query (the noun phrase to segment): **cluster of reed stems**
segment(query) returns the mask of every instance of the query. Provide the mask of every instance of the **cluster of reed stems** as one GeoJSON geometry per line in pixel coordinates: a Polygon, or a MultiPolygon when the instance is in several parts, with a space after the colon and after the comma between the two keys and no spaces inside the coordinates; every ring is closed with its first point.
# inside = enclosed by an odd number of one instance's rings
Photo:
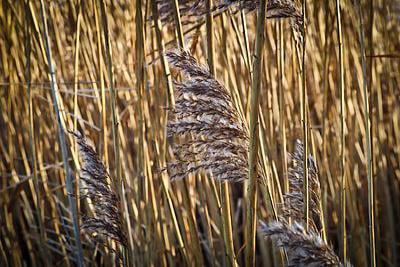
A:
{"type": "Polygon", "coordinates": [[[395,224],[400,220],[400,145],[399,56],[400,39],[399,6],[396,0],[383,1],[231,0],[76,0],[58,1],[6,0],[0,2],[0,157],[0,266],[345,266],[397,266],[400,262],[399,247],[400,233],[395,224]]]}

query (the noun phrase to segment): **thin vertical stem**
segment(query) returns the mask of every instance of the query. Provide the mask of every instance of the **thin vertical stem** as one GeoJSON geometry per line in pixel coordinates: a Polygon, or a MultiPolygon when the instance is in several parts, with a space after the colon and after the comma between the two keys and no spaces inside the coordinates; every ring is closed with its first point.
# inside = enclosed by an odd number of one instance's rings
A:
{"type": "Polygon", "coordinates": [[[137,114],[138,126],[139,144],[138,153],[138,157],[137,157],[140,175],[145,178],[140,181],[143,185],[144,189],[140,191],[138,195],[139,201],[141,201],[141,197],[144,197],[143,201],[146,201],[147,195],[146,197],[147,192],[146,187],[147,181],[145,173],[146,166],[145,165],[144,149],[145,147],[145,122],[143,113],[144,107],[143,103],[144,91],[144,78],[145,64],[144,60],[145,54],[144,37],[144,33],[142,29],[143,26],[141,4],[141,0],[136,0],[136,14],[135,18],[136,34],[135,46],[136,56],[136,66],[135,70],[137,84],[136,84],[138,99],[137,108],[138,116],[137,114]]]}
{"type": "Polygon", "coordinates": [[[304,224],[308,232],[309,210],[309,188],[308,165],[308,127],[307,104],[307,93],[305,69],[306,64],[306,11],[307,9],[306,0],[303,0],[303,25],[302,62],[301,72],[302,84],[302,117],[303,139],[304,146],[303,163],[303,169],[304,183],[303,187],[304,197],[304,224]]]}
{"type": "MultiPolygon", "coordinates": [[[[236,256],[234,249],[234,244],[232,232],[231,205],[229,194],[229,186],[227,182],[220,183],[221,209],[221,218],[224,242],[225,244],[226,257],[230,266],[237,266],[236,256]]],[[[214,37],[212,8],[212,0],[206,0],[206,4],[207,18],[206,22],[207,34],[207,56],[209,68],[212,75],[216,78],[216,72],[214,50],[214,37]]],[[[224,47],[226,52],[226,34],[224,31],[222,39],[224,47]]],[[[220,16],[222,25],[224,25],[224,17],[220,16]]],[[[212,180],[211,183],[215,183],[212,180]]]]}
{"type": "Polygon", "coordinates": [[[216,74],[216,67],[214,63],[214,49],[213,26],[213,16],[211,10],[212,12],[212,0],[206,0],[206,9],[207,13],[206,20],[207,40],[207,60],[210,70],[210,72],[215,78],[216,74]]]}
{"type": "Polygon", "coordinates": [[[231,212],[230,203],[229,186],[227,182],[222,182],[220,189],[221,201],[223,232],[225,245],[226,255],[228,258],[228,262],[230,266],[238,266],[234,249],[234,245],[232,231],[232,225],[231,212]]]}
{"type": "MultiPolygon", "coordinates": [[[[146,169],[145,156],[144,157],[145,151],[145,124],[143,112],[144,108],[143,99],[144,90],[145,60],[145,52],[144,29],[144,25],[142,11],[142,0],[136,0],[136,9],[135,20],[136,32],[135,48],[136,56],[136,85],[138,97],[138,109],[137,107],[138,117],[139,147],[138,151],[139,171],[144,179],[141,179],[140,183],[146,183],[147,177],[145,169],[146,169]]],[[[143,200],[140,199],[141,195],[140,193],[138,194],[139,200],[138,204],[143,200]]],[[[144,220],[144,218],[139,218],[139,220],[144,220]]]]}
{"type": "Polygon", "coordinates": [[[108,132],[106,110],[106,100],[104,80],[103,67],[102,60],[101,62],[102,55],[101,34],[99,18],[98,9],[96,5],[97,0],[93,0],[93,11],[95,20],[96,30],[96,37],[98,53],[97,53],[99,69],[100,86],[101,94],[101,113],[102,117],[101,120],[103,140],[104,152],[104,161],[107,166],[108,164],[108,146],[107,142],[108,138],[107,134],[108,132]]]}
{"type": "Polygon", "coordinates": [[[287,173],[287,153],[286,148],[287,144],[286,140],[285,109],[285,103],[283,83],[284,77],[284,44],[283,21],[279,21],[278,27],[278,51],[277,55],[278,77],[279,97],[279,101],[280,113],[279,111],[280,119],[280,124],[281,142],[282,150],[281,148],[282,166],[282,171],[284,182],[284,192],[287,193],[289,192],[289,183],[287,173]]]}
{"type": "Polygon", "coordinates": [[[76,32],[74,52],[74,116],[74,131],[77,130],[77,119],[78,101],[78,97],[77,93],[78,89],[78,78],[79,60],[80,40],[81,25],[82,17],[82,3],[83,2],[79,1],[78,6],[78,14],[76,26],[76,32]]]}
{"type": "MultiPolygon", "coordinates": [[[[170,70],[168,65],[166,61],[166,58],[164,54],[164,42],[162,37],[161,28],[161,22],[159,18],[159,15],[158,8],[156,0],[151,0],[152,9],[154,24],[154,26],[156,34],[157,43],[164,74],[167,87],[169,106],[171,108],[175,107],[175,103],[173,91],[173,85],[170,70]]],[[[183,44],[183,37],[182,35],[182,40],[180,39],[183,44]]]]}
{"type": "MultiPolygon", "coordinates": [[[[375,196],[374,184],[374,180],[376,175],[377,163],[377,159],[376,152],[377,148],[374,145],[375,135],[378,135],[377,127],[378,123],[375,122],[379,120],[375,116],[376,112],[374,107],[378,106],[377,105],[377,89],[375,89],[373,84],[374,82],[373,76],[374,64],[374,60],[372,56],[374,53],[374,25],[375,15],[374,0],[368,0],[368,8],[369,12],[368,17],[368,33],[367,31],[368,39],[368,54],[371,55],[368,59],[366,66],[367,87],[370,90],[369,95],[369,101],[373,108],[368,110],[368,117],[370,121],[370,127],[369,131],[371,146],[370,145],[371,153],[371,159],[368,163],[371,169],[371,176],[369,180],[371,190],[368,188],[369,196],[369,211],[371,216],[369,224],[370,240],[370,249],[374,248],[374,252],[370,251],[371,262],[371,266],[375,266],[376,264],[375,248],[376,244],[375,238],[375,212],[376,204],[374,200],[375,196]],[[371,242],[371,238],[373,235],[373,245],[371,242]],[[372,253],[374,258],[372,261],[372,253]],[[374,233],[372,236],[372,229],[374,233]]],[[[379,226],[377,230],[379,234],[379,226]]],[[[377,235],[378,241],[379,239],[379,235],[377,235]]],[[[377,242],[378,246],[381,242],[377,242]]]]}
{"type": "MultiPolygon", "coordinates": [[[[109,34],[107,14],[106,13],[106,5],[104,0],[100,0],[100,11],[102,22],[102,26],[104,34],[107,70],[108,74],[110,91],[111,101],[112,123],[112,130],[114,153],[114,157],[116,173],[116,177],[119,182],[122,179],[121,174],[120,161],[119,146],[118,123],[116,107],[116,96],[113,83],[114,83],[113,73],[112,58],[111,42],[109,34]]],[[[116,186],[117,189],[120,193],[120,186],[116,186]]]]}
{"type": "Polygon", "coordinates": [[[58,95],[56,81],[55,69],[52,60],[52,56],[50,46],[50,42],[48,34],[47,19],[44,1],[42,0],[40,2],[42,19],[43,29],[43,36],[45,47],[49,71],[49,75],[54,109],[57,121],[58,129],[58,135],[61,149],[66,180],[66,185],[68,196],[69,203],[72,215],[73,226],[74,236],[76,244],[76,248],[75,248],[77,264],[80,267],[84,266],[83,256],[83,252],[81,244],[78,217],[73,183],[72,176],[69,166],[68,159],[68,152],[65,137],[65,132],[61,120],[61,116],[58,104],[58,95]]]}
{"type": "Polygon", "coordinates": [[[263,49],[265,36],[264,33],[266,18],[266,12],[267,0],[260,0],[260,7],[258,11],[257,26],[256,43],[253,67],[254,74],[252,82],[251,95],[250,120],[250,136],[249,159],[249,177],[248,192],[247,207],[246,230],[246,237],[245,262],[247,267],[255,265],[256,231],[256,216],[257,194],[257,186],[258,172],[257,168],[258,156],[258,148],[259,144],[258,135],[258,114],[259,100],[261,81],[262,76],[261,63],[263,49]]]}
{"type": "Polygon", "coordinates": [[[188,213],[187,220],[188,220],[189,230],[192,240],[192,253],[194,254],[195,266],[204,266],[204,262],[200,241],[198,234],[198,229],[197,224],[195,218],[193,206],[189,190],[189,183],[187,179],[186,178],[183,182],[183,190],[182,194],[183,198],[183,202],[184,206],[188,213]]]}
{"type": "Polygon", "coordinates": [[[328,79],[329,69],[328,67],[330,54],[328,53],[330,44],[329,40],[328,35],[330,31],[330,23],[329,19],[330,17],[329,6],[329,2],[326,1],[324,5],[325,7],[325,37],[323,61],[324,62],[323,69],[323,88],[324,92],[323,101],[323,110],[322,133],[322,157],[325,163],[327,160],[327,144],[326,140],[327,136],[327,125],[328,119],[327,120],[328,99],[327,101],[329,90],[329,86],[328,79]]]}
{"type": "MultiPolygon", "coordinates": [[[[327,0],[324,4],[325,14],[325,39],[323,57],[323,88],[324,92],[323,99],[323,105],[322,138],[322,156],[323,164],[324,168],[328,169],[327,143],[327,133],[328,129],[327,125],[329,121],[327,117],[328,111],[328,104],[329,84],[328,80],[329,70],[329,66],[330,54],[328,53],[330,45],[330,39],[328,36],[330,32],[331,27],[330,20],[330,14],[329,3],[327,0]]],[[[326,202],[321,200],[321,215],[320,215],[322,226],[322,237],[325,242],[327,241],[326,232],[326,219],[324,216],[326,209],[326,202]]],[[[322,187],[321,189],[322,195],[326,195],[328,185],[328,177],[326,177],[324,181],[321,183],[322,187]]],[[[323,196],[322,199],[326,199],[323,196]]]]}
{"type": "Polygon", "coordinates": [[[245,13],[245,11],[241,9],[242,32],[243,31],[244,42],[246,55],[246,63],[249,69],[250,75],[251,78],[253,74],[251,59],[249,44],[248,31],[245,13]]]}
{"type": "Polygon", "coordinates": [[[176,26],[178,37],[178,42],[181,48],[184,48],[185,46],[184,41],[184,37],[182,29],[182,23],[181,25],[180,15],[179,4],[178,0],[172,0],[174,8],[174,13],[176,26]]]}
{"type": "Polygon", "coordinates": [[[369,225],[369,236],[370,258],[370,267],[376,267],[375,236],[375,221],[374,198],[374,184],[372,172],[372,152],[370,132],[371,128],[369,117],[370,115],[369,101],[369,97],[367,75],[367,71],[365,55],[364,32],[364,26],[362,16],[362,11],[360,1],[357,1],[359,20],[359,31],[360,49],[363,79],[364,112],[365,128],[366,137],[367,159],[366,165],[367,169],[368,189],[368,203],[369,225]]]}
{"type": "MultiPolygon", "coordinates": [[[[110,94],[111,98],[112,126],[113,145],[114,151],[114,155],[115,181],[114,186],[116,189],[120,198],[124,200],[125,198],[123,191],[123,181],[121,171],[119,143],[118,124],[116,101],[116,94],[114,88],[113,66],[112,59],[112,50],[110,37],[109,32],[107,15],[106,10],[106,5],[104,0],[99,0],[100,9],[100,13],[104,37],[106,57],[107,70],[109,82],[110,94]]],[[[123,255],[124,262],[129,261],[129,254],[128,249],[124,246],[123,255]]],[[[123,226],[127,231],[128,227],[128,222],[124,222],[123,226]]]]}
{"type": "Polygon", "coordinates": [[[341,13],[340,0],[336,0],[337,20],[337,30],[339,46],[339,80],[340,102],[340,113],[341,135],[341,191],[340,193],[341,199],[341,256],[342,262],[346,262],[347,256],[347,244],[346,221],[346,189],[345,166],[345,103],[345,99],[344,82],[343,49],[343,41],[341,21],[341,13]]]}
{"type": "MultiPolygon", "coordinates": [[[[29,4],[30,0],[25,1],[25,17],[26,21],[25,30],[25,46],[26,68],[25,76],[27,85],[28,99],[29,133],[30,152],[31,156],[31,162],[33,169],[33,177],[36,194],[36,209],[39,227],[40,241],[42,244],[46,244],[46,234],[43,223],[42,218],[41,197],[41,193],[39,183],[36,154],[35,137],[34,130],[33,107],[32,99],[31,76],[31,53],[32,49],[31,44],[31,29],[30,25],[31,21],[31,16],[29,10],[29,4]]],[[[40,252],[42,253],[43,259],[46,265],[49,265],[49,254],[46,246],[40,246],[40,252]]]]}

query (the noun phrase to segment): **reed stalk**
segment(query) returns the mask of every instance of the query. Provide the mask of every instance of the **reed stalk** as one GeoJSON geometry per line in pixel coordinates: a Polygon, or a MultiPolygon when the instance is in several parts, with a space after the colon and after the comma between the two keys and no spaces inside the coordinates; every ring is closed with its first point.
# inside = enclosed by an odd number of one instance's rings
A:
{"type": "MultiPolygon", "coordinates": [[[[235,254],[233,237],[232,232],[231,206],[229,190],[229,186],[227,182],[223,182],[220,186],[220,192],[222,215],[221,213],[223,237],[225,246],[227,261],[230,266],[237,266],[237,263],[235,254]]],[[[212,0],[206,0],[206,13],[207,11],[206,20],[207,42],[207,60],[211,75],[216,79],[215,53],[214,55],[214,21],[212,12],[213,6],[212,0]]],[[[223,17],[220,18],[223,20],[223,17]]]]}
{"type": "Polygon", "coordinates": [[[174,18],[176,26],[178,43],[181,48],[184,49],[185,47],[184,37],[182,29],[182,25],[180,15],[180,9],[178,0],[172,0],[174,13],[174,18]]]}
{"type": "MultiPolygon", "coordinates": [[[[79,84],[78,82],[79,64],[80,42],[81,31],[82,11],[82,3],[80,0],[78,3],[78,13],[76,23],[76,34],[75,38],[74,57],[74,114],[78,114],[78,88],[79,84]]],[[[77,129],[77,118],[75,115],[73,123],[75,132],[77,129]]]]}
{"type": "Polygon", "coordinates": [[[346,219],[346,188],[345,165],[345,150],[346,146],[345,139],[345,93],[343,57],[343,40],[341,18],[341,7],[340,0],[336,0],[337,24],[337,32],[339,51],[339,78],[340,106],[340,114],[341,136],[341,162],[341,195],[341,212],[340,210],[341,218],[341,258],[344,263],[347,258],[347,242],[346,219]]]}
{"type": "Polygon", "coordinates": [[[206,0],[206,13],[207,11],[206,20],[207,41],[207,59],[208,65],[210,69],[210,73],[215,77],[216,77],[216,67],[214,61],[215,60],[214,53],[214,25],[212,12],[213,2],[212,0],[206,0]]]}
{"type": "Polygon", "coordinates": [[[374,182],[372,168],[372,149],[370,133],[371,129],[370,118],[369,93],[368,88],[367,71],[365,54],[364,31],[363,15],[360,1],[356,2],[359,19],[359,34],[360,50],[362,70],[362,75],[363,79],[362,81],[364,108],[365,139],[365,144],[367,152],[366,159],[367,176],[368,184],[368,218],[369,222],[368,226],[369,234],[369,241],[370,263],[372,267],[376,266],[375,231],[375,216],[374,187],[374,182]]]}
{"type": "Polygon", "coordinates": [[[98,0],[93,0],[93,10],[95,22],[96,34],[97,53],[98,61],[98,75],[100,80],[101,100],[101,122],[100,124],[102,128],[103,146],[103,151],[104,151],[103,155],[105,164],[108,165],[108,133],[107,120],[106,97],[104,77],[104,66],[101,60],[103,56],[102,47],[101,30],[99,18],[99,9],[97,8],[98,0]]]}
{"type": "Polygon", "coordinates": [[[65,137],[65,131],[63,125],[61,121],[61,113],[59,109],[58,97],[58,91],[57,86],[55,69],[53,63],[51,50],[50,43],[50,38],[48,34],[47,18],[45,4],[43,0],[41,0],[40,3],[42,20],[43,30],[43,41],[45,46],[51,89],[54,111],[55,112],[58,129],[59,144],[61,148],[64,169],[67,189],[68,195],[69,204],[72,216],[73,228],[74,235],[75,241],[75,249],[77,265],[80,267],[84,267],[83,253],[80,236],[78,215],[77,211],[72,174],[69,166],[68,159],[68,152],[65,137]]]}
{"type": "MultiPolygon", "coordinates": [[[[108,20],[106,10],[106,5],[104,0],[98,0],[99,5],[100,9],[101,23],[104,36],[104,44],[106,56],[107,71],[109,82],[110,97],[111,99],[110,103],[112,123],[112,132],[113,140],[115,173],[118,180],[122,181],[121,173],[120,154],[118,128],[119,122],[118,122],[116,106],[116,94],[114,88],[113,66],[112,59],[112,54],[111,41],[109,31],[108,20]]],[[[121,197],[120,186],[118,186],[119,194],[121,197]]]]}
{"type": "MultiPolygon", "coordinates": [[[[323,71],[323,91],[324,89],[323,98],[323,107],[322,138],[322,157],[324,166],[328,165],[328,161],[327,146],[328,148],[327,139],[327,135],[328,129],[327,125],[328,121],[327,119],[328,107],[328,100],[329,90],[328,77],[329,71],[328,66],[330,58],[330,54],[328,53],[330,45],[330,39],[327,37],[330,32],[330,21],[329,2],[324,2],[324,8],[326,16],[325,21],[325,39],[323,56],[324,60],[323,71]]],[[[325,193],[322,193],[326,195],[327,189],[327,177],[322,184],[322,191],[325,193]]],[[[327,241],[326,234],[326,229],[324,226],[323,236],[324,240],[327,241]]],[[[326,207],[327,203],[323,201],[323,212],[326,213],[326,207]]],[[[326,223],[325,218],[322,218],[325,226],[326,223]]]]}
{"type": "MultiPolygon", "coordinates": [[[[220,183],[218,189],[218,193],[214,181],[212,181],[212,186],[216,202],[218,205],[221,216],[221,220],[220,220],[223,232],[222,239],[223,237],[225,252],[225,259],[227,263],[231,263],[232,267],[237,265],[235,254],[233,235],[231,203],[229,187],[228,183],[220,183]]],[[[227,71],[228,61],[227,63],[228,46],[226,42],[227,35],[226,31],[221,32],[221,43],[223,46],[224,53],[222,54],[224,61],[224,65],[225,67],[222,75],[224,79],[225,84],[228,84],[228,78],[229,72],[227,71]]],[[[214,33],[210,30],[211,37],[213,43],[209,43],[212,48],[208,55],[214,57],[214,33]]],[[[226,16],[220,16],[220,27],[225,29],[226,20],[226,16]]],[[[210,71],[215,70],[214,63],[214,59],[212,59],[211,66],[209,64],[210,71]]],[[[212,8],[212,1],[210,1],[210,5],[208,7],[207,12],[211,12],[212,8]]],[[[210,19],[210,26],[214,27],[213,25],[214,19],[210,19]]]]}
{"type": "MultiPolygon", "coordinates": [[[[145,128],[144,107],[144,102],[145,71],[145,56],[146,52],[145,48],[145,37],[144,33],[145,25],[143,20],[142,9],[142,0],[135,0],[135,31],[136,35],[135,44],[135,53],[136,63],[135,67],[136,83],[138,102],[137,107],[139,144],[138,155],[138,165],[141,177],[145,179],[141,179],[140,183],[147,183],[148,177],[146,174],[146,164],[145,155],[146,151],[145,140],[145,128]]],[[[139,216],[138,220],[144,225],[149,219],[149,214],[145,214],[148,216],[139,216]]],[[[136,202],[141,203],[143,195],[142,191],[140,190],[137,197],[138,201],[136,202]]],[[[146,194],[148,190],[144,189],[144,194],[146,194]]],[[[144,196],[144,200],[145,200],[147,196],[144,196]]],[[[150,239],[148,234],[148,239],[150,239]]]]}
{"type": "MultiPolygon", "coordinates": [[[[167,65],[165,54],[165,48],[164,41],[162,37],[161,27],[161,22],[159,18],[159,13],[158,9],[157,2],[156,0],[151,0],[152,12],[154,24],[154,26],[156,34],[157,43],[160,56],[164,75],[165,81],[167,87],[168,97],[168,102],[170,107],[173,108],[175,105],[175,101],[173,93],[173,87],[171,75],[168,64],[167,65]]],[[[183,45],[184,41],[183,40],[183,36],[177,40],[183,45]]]]}
{"type": "MultiPolygon", "coordinates": [[[[29,10],[29,4],[30,0],[25,1],[25,39],[25,53],[26,61],[25,76],[27,87],[28,108],[29,124],[29,132],[30,154],[30,159],[33,171],[33,178],[35,187],[36,199],[36,205],[37,219],[39,227],[40,242],[45,245],[47,236],[46,235],[45,228],[43,224],[43,214],[41,204],[41,189],[39,184],[39,180],[37,167],[36,148],[36,141],[34,128],[33,107],[32,97],[31,78],[31,54],[32,50],[31,43],[31,18],[29,10]]],[[[45,264],[49,266],[49,259],[50,255],[47,250],[47,246],[41,246],[40,250],[45,264]]]]}
{"type": "Polygon", "coordinates": [[[303,133],[304,153],[303,157],[304,185],[304,217],[303,221],[305,225],[305,229],[308,230],[309,214],[309,188],[308,165],[308,125],[307,102],[307,96],[306,73],[305,75],[306,69],[306,18],[307,4],[307,0],[303,0],[302,11],[302,30],[303,32],[302,44],[301,76],[302,102],[302,127],[303,133]]]}
{"type": "Polygon", "coordinates": [[[280,120],[281,146],[282,146],[281,153],[282,176],[283,180],[284,188],[284,193],[287,193],[289,189],[289,183],[287,173],[287,149],[286,151],[287,143],[286,133],[285,112],[286,107],[285,102],[285,98],[283,82],[285,78],[284,75],[284,38],[283,25],[283,21],[279,21],[277,29],[278,45],[277,55],[278,77],[279,102],[280,111],[279,109],[280,120]]]}
{"type": "Polygon", "coordinates": [[[246,56],[246,63],[249,69],[250,75],[251,78],[253,73],[252,67],[251,56],[249,45],[249,40],[247,23],[245,13],[244,9],[243,11],[242,9],[240,15],[241,13],[242,28],[245,46],[246,56]]]}
{"type": "Polygon", "coordinates": [[[258,135],[258,123],[259,99],[262,76],[262,69],[261,71],[264,41],[265,37],[264,35],[266,18],[267,4],[267,0],[261,0],[257,20],[256,40],[255,45],[255,51],[253,65],[253,77],[251,90],[250,113],[250,124],[249,128],[250,132],[249,150],[248,165],[249,175],[247,207],[246,226],[246,245],[245,252],[246,258],[245,263],[247,267],[254,266],[255,264],[256,236],[256,224],[257,188],[258,172],[257,168],[258,158],[258,148],[259,144],[258,135]]]}

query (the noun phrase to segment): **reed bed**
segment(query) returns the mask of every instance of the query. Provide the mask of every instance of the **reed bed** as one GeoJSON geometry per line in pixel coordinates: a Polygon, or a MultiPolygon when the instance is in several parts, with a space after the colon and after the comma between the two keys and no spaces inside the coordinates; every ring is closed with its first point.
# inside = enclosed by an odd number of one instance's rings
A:
{"type": "Polygon", "coordinates": [[[201,0],[73,0],[59,1],[5,0],[0,2],[0,266],[336,266],[400,266],[400,229],[396,226],[400,216],[400,7],[397,0],[343,1],[311,1],[271,0],[267,1],[201,0]]]}

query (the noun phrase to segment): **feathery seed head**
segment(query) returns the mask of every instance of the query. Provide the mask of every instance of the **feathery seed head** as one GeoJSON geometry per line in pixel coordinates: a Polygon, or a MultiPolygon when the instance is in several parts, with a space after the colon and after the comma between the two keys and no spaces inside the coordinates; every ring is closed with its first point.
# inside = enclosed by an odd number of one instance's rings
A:
{"type": "Polygon", "coordinates": [[[117,195],[112,189],[109,183],[111,179],[104,165],[101,161],[97,153],[93,147],[89,145],[85,137],[80,132],[75,132],[74,135],[78,145],[81,159],[81,164],[80,179],[84,182],[85,186],[80,189],[81,195],[83,198],[87,198],[91,200],[93,204],[93,209],[94,215],[90,217],[88,216],[83,216],[81,230],[89,234],[90,238],[101,243],[106,243],[106,239],[109,238],[124,245],[126,244],[126,237],[122,225],[122,217],[119,209],[120,205],[120,201],[117,195]]]}
{"type": "Polygon", "coordinates": [[[214,78],[206,67],[198,63],[196,59],[188,52],[183,50],[173,50],[165,53],[172,67],[184,73],[186,77],[185,81],[181,83],[175,82],[175,90],[176,104],[170,115],[167,127],[168,137],[181,137],[181,143],[172,146],[176,161],[167,165],[172,172],[171,180],[183,178],[190,173],[204,170],[212,174],[215,179],[220,180],[239,181],[247,178],[247,163],[248,133],[245,125],[234,106],[230,95],[226,88],[214,78]]]}
{"type": "MultiPolygon", "coordinates": [[[[303,38],[303,18],[301,1],[297,0],[270,0],[267,4],[267,18],[290,18],[292,28],[297,46],[300,50],[303,38]]],[[[183,25],[195,22],[199,23],[204,21],[207,14],[206,4],[204,0],[179,0],[179,9],[181,16],[181,21],[183,25]]],[[[215,15],[225,12],[229,7],[234,11],[243,10],[247,12],[251,12],[257,9],[260,4],[260,0],[218,0],[220,1],[215,1],[214,6],[211,12],[215,15]]],[[[160,19],[165,23],[171,24],[174,20],[174,10],[172,1],[158,0],[157,1],[159,8],[160,19]]]]}
{"type": "Polygon", "coordinates": [[[260,221],[260,231],[275,240],[278,246],[286,250],[288,257],[288,266],[343,266],[338,257],[330,246],[324,242],[320,236],[316,222],[319,222],[321,212],[320,207],[321,196],[316,163],[311,154],[308,158],[309,189],[310,195],[310,209],[311,213],[308,232],[302,226],[304,198],[303,189],[304,178],[303,173],[303,159],[304,151],[302,142],[296,139],[295,152],[290,155],[288,179],[289,179],[289,192],[284,195],[283,213],[278,220],[272,221],[266,224],[260,221]],[[289,224],[289,218],[292,218],[292,224],[289,224]]]}
{"type": "MultiPolygon", "coordinates": [[[[284,195],[283,215],[287,218],[291,217],[294,220],[301,221],[303,217],[304,204],[303,193],[304,176],[303,165],[303,157],[304,153],[303,144],[300,140],[296,140],[295,149],[294,153],[290,154],[288,173],[289,185],[289,192],[284,195]]],[[[310,193],[309,206],[311,214],[309,222],[309,226],[317,231],[320,224],[320,216],[321,212],[320,208],[321,196],[320,183],[319,183],[317,166],[314,158],[309,154],[308,161],[309,195],[310,193]]]]}
{"type": "Polygon", "coordinates": [[[316,266],[343,266],[338,257],[334,252],[321,238],[317,233],[310,231],[307,233],[301,223],[294,221],[291,225],[284,220],[274,221],[268,224],[261,223],[260,231],[275,240],[278,246],[283,248],[286,250],[288,257],[288,266],[316,266]]]}

